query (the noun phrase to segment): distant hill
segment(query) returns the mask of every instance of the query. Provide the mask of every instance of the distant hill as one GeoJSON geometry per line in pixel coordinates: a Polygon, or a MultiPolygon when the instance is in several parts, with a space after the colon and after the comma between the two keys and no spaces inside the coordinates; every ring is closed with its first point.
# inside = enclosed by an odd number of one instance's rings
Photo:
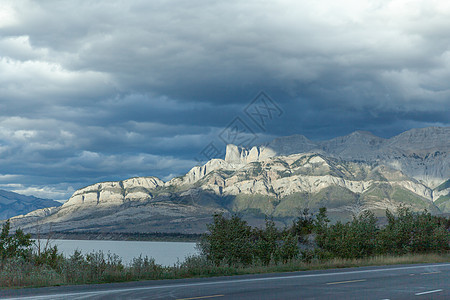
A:
{"type": "Polygon", "coordinates": [[[379,138],[367,132],[358,131],[346,136],[319,142],[311,141],[300,135],[276,139],[270,144],[247,149],[233,145],[227,146],[225,159],[213,159],[202,166],[196,166],[184,175],[165,182],[155,177],[139,177],[120,181],[99,183],[77,190],[62,207],[34,211],[25,216],[13,219],[13,225],[32,231],[37,226],[48,224],[55,232],[167,232],[200,233],[205,231],[213,213],[222,212],[226,214],[239,213],[254,224],[263,224],[265,214],[287,224],[305,208],[315,211],[322,206],[327,207],[331,218],[335,220],[345,220],[366,210],[370,210],[380,217],[384,215],[386,209],[394,210],[400,205],[405,205],[416,211],[426,209],[437,214],[450,212],[449,153],[450,129],[433,127],[408,131],[390,139],[379,138]]]}
{"type": "Polygon", "coordinates": [[[0,220],[8,219],[9,218],[20,215],[24,215],[32,211],[39,209],[50,207],[60,206],[61,203],[53,200],[47,199],[38,198],[33,196],[27,196],[20,194],[4,190],[0,190],[0,220]]]}

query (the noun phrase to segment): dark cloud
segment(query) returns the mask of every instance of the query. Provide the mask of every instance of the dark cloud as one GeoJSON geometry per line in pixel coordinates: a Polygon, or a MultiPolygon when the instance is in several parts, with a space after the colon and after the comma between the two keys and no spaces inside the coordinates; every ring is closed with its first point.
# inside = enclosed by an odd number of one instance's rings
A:
{"type": "Polygon", "coordinates": [[[280,2],[228,1],[2,1],[0,7],[0,187],[37,195],[65,199],[75,189],[94,182],[144,175],[156,175],[166,179],[184,172],[194,165],[205,146],[212,142],[223,150],[225,142],[219,138],[223,129],[238,116],[257,138],[255,142],[263,142],[275,136],[301,133],[312,139],[325,139],[359,130],[368,130],[385,138],[414,127],[448,126],[450,90],[450,5],[444,1],[348,1],[344,4],[324,0],[311,2],[286,1],[280,2]],[[244,109],[262,89],[283,109],[283,113],[261,129],[245,115],[244,109]]]}

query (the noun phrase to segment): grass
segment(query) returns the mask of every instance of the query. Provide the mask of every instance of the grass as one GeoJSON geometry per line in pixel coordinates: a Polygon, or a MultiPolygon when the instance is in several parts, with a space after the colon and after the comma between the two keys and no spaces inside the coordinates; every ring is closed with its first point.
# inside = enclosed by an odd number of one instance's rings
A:
{"type": "Polygon", "coordinates": [[[232,206],[233,211],[240,212],[252,210],[257,214],[264,215],[271,215],[275,208],[274,201],[273,203],[274,198],[273,196],[259,195],[243,194],[239,194],[235,196],[233,201],[232,206]]]}
{"type": "Polygon", "coordinates": [[[198,274],[194,277],[202,277],[223,276],[238,275],[257,274],[268,273],[289,272],[343,268],[347,268],[369,266],[392,265],[403,264],[434,263],[450,262],[450,254],[406,254],[408,255],[396,256],[384,255],[358,259],[346,259],[336,258],[325,261],[314,260],[310,262],[305,262],[301,260],[295,260],[282,264],[265,266],[261,265],[255,265],[247,267],[229,267],[219,266],[221,267],[210,266],[203,270],[203,274],[198,274]]]}
{"type": "Polygon", "coordinates": [[[124,266],[117,257],[98,252],[89,254],[89,260],[79,256],[61,260],[57,267],[53,268],[43,265],[37,266],[22,259],[12,259],[2,263],[0,271],[0,285],[2,289],[11,288],[53,286],[59,285],[105,283],[145,280],[153,280],[224,276],[281,272],[286,272],[355,267],[403,264],[430,263],[450,262],[450,253],[438,254],[410,254],[399,256],[384,255],[358,259],[332,259],[324,261],[314,260],[307,262],[297,259],[284,263],[267,265],[255,264],[248,266],[230,266],[224,265],[216,266],[201,257],[196,256],[187,258],[184,262],[167,267],[160,266],[152,259],[137,257],[129,266],[124,266]]]}
{"type": "Polygon", "coordinates": [[[450,200],[450,195],[445,195],[447,196],[440,196],[434,203],[437,205],[443,204],[449,200],[450,200]]]}
{"type": "Polygon", "coordinates": [[[427,201],[410,191],[398,186],[394,186],[393,191],[391,195],[391,199],[398,202],[411,204],[412,205],[417,209],[421,209],[428,208],[429,204],[428,201],[427,201]]]}
{"type": "Polygon", "coordinates": [[[443,212],[446,213],[450,212],[450,195],[445,195],[447,196],[442,196],[440,197],[434,202],[437,207],[443,212]]]}
{"type": "Polygon", "coordinates": [[[435,254],[414,254],[416,255],[408,254],[409,255],[397,256],[377,256],[359,259],[346,259],[336,258],[325,261],[319,261],[305,262],[298,260],[294,260],[284,264],[267,266],[258,266],[239,269],[237,274],[252,274],[263,273],[286,272],[303,271],[316,270],[357,267],[370,266],[405,264],[430,263],[435,263],[450,262],[450,254],[443,255],[435,254]]]}

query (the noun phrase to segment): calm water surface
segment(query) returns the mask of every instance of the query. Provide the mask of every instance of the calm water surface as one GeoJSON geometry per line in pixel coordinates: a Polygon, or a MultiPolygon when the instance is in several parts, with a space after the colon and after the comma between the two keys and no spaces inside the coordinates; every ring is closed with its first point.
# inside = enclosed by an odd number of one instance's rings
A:
{"type": "Polygon", "coordinates": [[[116,254],[121,257],[124,264],[131,262],[134,257],[138,257],[140,255],[154,258],[156,263],[167,266],[176,263],[179,259],[180,263],[187,256],[198,254],[198,252],[195,248],[196,243],[190,242],[163,242],[141,241],[116,241],[94,240],[52,240],[52,245],[57,245],[59,250],[66,256],[72,255],[75,250],[79,250],[84,254],[102,250],[105,254],[109,252],[116,254]]]}

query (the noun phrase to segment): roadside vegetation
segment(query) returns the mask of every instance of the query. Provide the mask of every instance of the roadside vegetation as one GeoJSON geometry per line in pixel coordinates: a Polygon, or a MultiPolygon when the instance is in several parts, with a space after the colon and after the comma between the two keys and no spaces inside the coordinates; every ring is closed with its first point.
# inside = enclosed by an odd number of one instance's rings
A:
{"type": "Polygon", "coordinates": [[[95,252],[84,255],[77,251],[68,257],[64,257],[57,248],[47,243],[41,246],[41,241],[32,240],[30,235],[19,229],[13,234],[10,233],[10,222],[5,222],[0,235],[0,284],[2,288],[130,281],[139,280],[218,276],[271,272],[275,272],[407,263],[450,262],[450,218],[433,216],[428,212],[415,213],[407,208],[400,207],[396,214],[386,211],[388,224],[382,228],[377,225],[377,218],[367,210],[346,223],[338,222],[331,225],[325,208],[321,208],[317,214],[311,214],[306,210],[288,227],[279,230],[270,218],[266,218],[265,228],[253,228],[237,215],[227,218],[220,214],[216,215],[198,245],[201,255],[189,257],[183,262],[167,267],[156,264],[153,259],[146,257],[134,258],[130,264],[125,265],[117,255],[95,252]]]}

